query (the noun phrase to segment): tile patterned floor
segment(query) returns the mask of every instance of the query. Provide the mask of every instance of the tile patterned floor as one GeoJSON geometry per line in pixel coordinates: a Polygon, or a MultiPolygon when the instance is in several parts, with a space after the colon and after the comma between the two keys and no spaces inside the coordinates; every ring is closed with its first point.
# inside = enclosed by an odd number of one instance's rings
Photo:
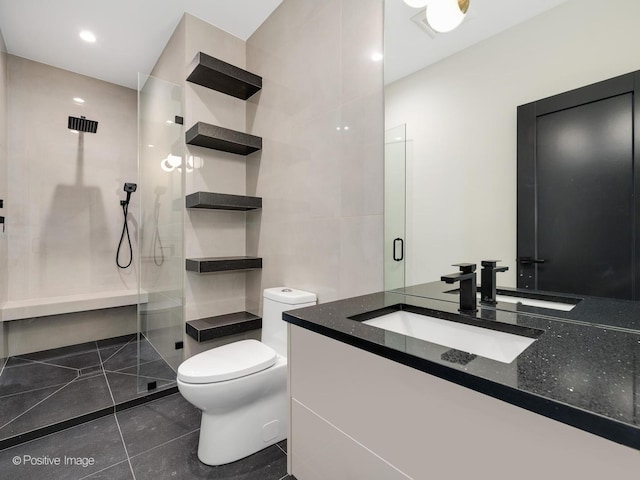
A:
{"type": "Polygon", "coordinates": [[[0,451],[0,470],[3,478],[18,480],[56,479],[109,480],[217,479],[222,480],[283,480],[289,478],[286,474],[286,441],[263,450],[245,459],[224,466],[212,467],[202,464],[197,458],[200,412],[177,393],[136,407],[132,408],[20,445],[0,451]],[[55,464],[58,458],[60,465],[55,464]]]}
{"type": "Polygon", "coordinates": [[[144,337],[138,344],[136,335],[120,337],[23,355],[0,359],[0,447],[5,446],[13,438],[50,426],[79,419],[112,413],[116,410],[116,406],[139,400],[147,395],[146,387],[149,382],[156,382],[156,391],[176,386],[176,374],[144,337]],[[138,365],[138,348],[140,348],[140,365],[138,365]]]}

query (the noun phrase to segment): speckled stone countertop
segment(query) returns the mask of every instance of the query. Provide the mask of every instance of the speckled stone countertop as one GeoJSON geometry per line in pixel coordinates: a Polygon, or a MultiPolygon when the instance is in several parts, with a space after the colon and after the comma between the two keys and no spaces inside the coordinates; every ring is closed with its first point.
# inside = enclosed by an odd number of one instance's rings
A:
{"type": "Polygon", "coordinates": [[[581,301],[569,312],[512,304],[500,303],[495,307],[485,307],[479,304],[475,317],[458,314],[457,296],[447,292],[453,288],[441,281],[393,291],[372,294],[290,311],[282,314],[285,321],[483,393],[630,447],[640,450],[640,327],[640,303],[635,302],[568,295],[581,301]],[[451,348],[380,329],[363,323],[362,314],[383,309],[394,310],[399,306],[435,317],[464,319],[464,323],[481,325],[490,328],[495,324],[520,326],[543,332],[534,343],[509,364],[478,356],[465,364],[456,363],[460,358],[444,355],[451,348]],[[361,316],[356,320],[348,317],[361,316]]]}

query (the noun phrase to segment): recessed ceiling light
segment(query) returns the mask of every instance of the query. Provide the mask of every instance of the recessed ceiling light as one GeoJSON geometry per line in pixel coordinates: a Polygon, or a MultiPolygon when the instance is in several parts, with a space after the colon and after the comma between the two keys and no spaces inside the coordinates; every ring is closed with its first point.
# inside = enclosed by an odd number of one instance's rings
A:
{"type": "Polygon", "coordinates": [[[77,130],[72,130],[74,129],[70,130],[73,134],[74,133],[78,134],[80,132],[77,130]]]}
{"type": "Polygon", "coordinates": [[[96,42],[96,36],[91,32],[87,30],[84,30],[79,33],[80,38],[87,42],[92,43],[96,42]]]}
{"type": "Polygon", "coordinates": [[[380,61],[383,59],[383,54],[378,52],[376,52],[371,55],[371,60],[375,62],[380,61]]]}
{"type": "Polygon", "coordinates": [[[148,144],[147,147],[150,148],[154,148],[154,145],[152,144],[148,144]]]}
{"type": "Polygon", "coordinates": [[[175,123],[171,120],[166,120],[166,124],[172,124],[175,123]]]}
{"type": "Polygon", "coordinates": [[[75,102],[81,104],[85,103],[85,100],[79,97],[74,97],[73,100],[75,102]]]}

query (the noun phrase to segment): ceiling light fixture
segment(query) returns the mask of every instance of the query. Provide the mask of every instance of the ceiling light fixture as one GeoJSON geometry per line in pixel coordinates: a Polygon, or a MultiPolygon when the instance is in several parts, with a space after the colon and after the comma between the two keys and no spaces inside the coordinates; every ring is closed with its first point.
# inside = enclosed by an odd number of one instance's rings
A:
{"type": "Polygon", "coordinates": [[[91,32],[87,30],[81,30],[79,34],[80,38],[89,43],[93,43],[96,42],[96,36],[91,32]]]}
{"type": "Polygon", "coordinates": [[[80,104],[84,104],[85,102],[85,100],[79,97],[74,97],[73,100],[76,103],[80,104]]]}
{"type": "Polygon", "coordinates": [[[469,0],[429,0],[426,10],[426,18],[431,28],[437,32],[442,33],[450,32],[456,28],[461,24],[465,17],[469,7],[469,0]]]}
{"type": "Polygon", "coordinates": [[[383,58],[383,54],[378,52],[376,52],[371,55],[371,60],[375,62],[381,61],[383,58]]]}

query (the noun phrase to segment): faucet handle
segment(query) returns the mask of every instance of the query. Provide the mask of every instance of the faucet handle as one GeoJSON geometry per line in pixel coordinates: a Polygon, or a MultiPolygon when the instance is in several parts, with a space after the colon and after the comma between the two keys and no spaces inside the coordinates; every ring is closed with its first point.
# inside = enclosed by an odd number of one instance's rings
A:
{"type": "Polygon", "coordinates": [[[504,272],[508,270],[508,267],[497,267],[497,263],[501,261],[502,260],[483,260],[482,259],[481,264],[483,268],[487,268],[495,270],[497,272],[504,272]]]}
{"type": "Polygon", "coordinates": [[[466,274],[475,272],[476,268],[476,264],[472,263],[461,263],[457,264],[453,264],[452,266],[458,266],[461,272],[466,274]]]}
{"type": "Polygon", "coordinates": [[[481,262],[481,266],[484,267],[496,267],[497,263],[501,261],[502,260],[482,260],[481,262]]]}

